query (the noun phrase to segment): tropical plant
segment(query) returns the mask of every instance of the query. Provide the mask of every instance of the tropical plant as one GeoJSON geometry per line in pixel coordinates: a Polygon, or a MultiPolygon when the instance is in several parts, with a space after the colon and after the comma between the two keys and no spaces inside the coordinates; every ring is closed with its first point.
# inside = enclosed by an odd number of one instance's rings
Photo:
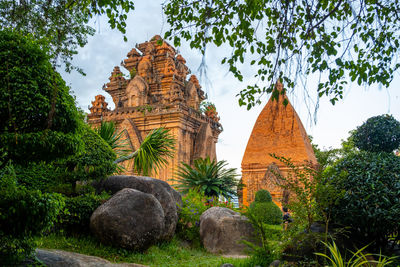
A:
{"type": "Polygon", "coordinates": [[[131,150],[127,139],[126,138],[125,140],[123,135],[125,131],[124,130],[120,131],[118,131],[116,127],[115,122],[111,121],[102,121],[99,127],[98,127],[94,129],[97,134],[117,153],[117,156],[126,156],[131,150]]]}
{"type": "Polygon", "coordinates": [[[330,266],[337,267],[369,267],[376,266],[380,267],[387,266],[391,266],[391,265],[397,257],[386,257],[380,254],[379,255],[367,253],[365,255],[364,251],[367,247],[367,245],[355,252],[351,252],[353,256],[348,260],[345,259],[340,252],[334,241],[333,240],[332,244],[327,244],[329,243],[322,242],[329,250],[330,256],[324,253],[315,253],[315,254],[324,258],[328,260],[330,266]],[[373,258],[379,258],[376,260],[373,258]]]}
{"type": "Polygon", "coordinates": [[[400,147],[400,122],[396,120],[393,116],[387,114],[385,115],[376,116],[370,118],[360,126],[353,132],[353,137],[355,146],[361,150],[373,152],[392,152],[400,147]]]}
{"type": "Polygon", "coordinates": [[[172,180],[177,182],[176,188],[186,194],[190,189],[196,190],[208,196],[217,196],[215,197],[223,196],[228,199],[237,194],[235,190],[238,183],[236,179],[237,176],[235,168],[225,169],[228,163],[225,161],[220,161],[212,160],[208,157],[204,159],[200,158],[193,161],[193,167],[186,163],[182,162],[177,173],[177,178],[172,180]]]}
{"type": "Polygon", "coordinates": [[[150,175],[151,171],[156,171],[161,168],[167,164],[167,158],[172,158],[174,154],[175,146],[176,141],[173,135],[169,133],[169,130],[164,128],[158,128],[151,131],[146,137],[143,141],[138,149],[132,153],[126,156],[122,156],[115,161],[115,163],[119,163],[128,160],[133,159],[133,169],[136,173],[145,175],[146,176],[150,175]]]}

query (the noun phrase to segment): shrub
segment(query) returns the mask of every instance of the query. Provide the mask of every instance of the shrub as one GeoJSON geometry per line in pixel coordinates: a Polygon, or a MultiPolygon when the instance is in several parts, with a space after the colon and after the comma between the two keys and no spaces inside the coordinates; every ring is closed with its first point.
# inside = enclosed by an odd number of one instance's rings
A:
{"type": "Polygon", "coordinates": [[[192,244],[196,246],[200,246],[200,217],[202,213],[208,209],[211,205],[205,205],[206,201],[206,197],[204,195],[193,190],[189,190],[187,194],[183,196],[183,204],[179,216],[179,220],[177,226],[177,234],[181,239],[192,242],[192,244]]]}
{"type": "Polygon", "coordinates": [[[266,224],[277,225],[281,224],[282,222],[282,213],[280,209],[275,203],[271,201],[272,202],[254,202],[250,205],[250,209],[253,214],[261,221],[266,224]]]}
{"type": "Polygon", "coordinates": [[[75,105],[74,99],[69,93],[69,89],[61,77],[52,67],[46,54],[32,38],[9,30],[1,30],[0,35],[0,83],[0,148],[4,147],[7,153],[7,158],[12,159],[14,163],[26,163],[32,161],[51,160],[55,158],[73,154],[80,150],[82,143],[77,132],[79,120],[79,115],[75,105]]]}
{"type": "Polygon", "coordinates": [[[68,232],[80,233],[84,233],[89,231],[90,222],[90,218],[93,212],[103,203],[110,198],[110,195],[104,193],[100,195],[96,195],[93,193],[89,193],[75,197],[67,197],[65,200],[65,208],[64,213],[60,214],[59,219],[58,228],[64,229],[68,232]]]}
{"type": "Polygon", "coordinates": [[[74,185],[76,181],[98,180],[104,178],[108,175],[112,174],[116,169],[116,165],[114,162],[116,155],[109,145],[96,133],[87,125],[82,125],[82,138],[84,141],[84,146],[82,152],[57,161],[53,164],[58,168],[63,170],[63,172],[59,174],[60,181],[64,183],[70,183],[74,185]]]}
{"type": "Polygon", "coordinates": [[[258,191],[257,191],[255,195],[255,202],[271,202],[272,200],[272,198],[268,190],[262,189],[258,191]]]}
{"type": "Polygon", "coordinates": [[[337,163],[334,167],[330,169],[328,175],[331,185],[336,187],[337,191],[345,191],[340,198],[331,208],[333,222],[345,226],[350,226],[352,229],[350,234],[352,239],[367,244],[370,242],[380,246],[385,244],[389,235],[400,232],[400,223],[398,219],[398,214],[400,214],[400,158],[391,153],[376,153],[361,151],[361,152],[347,156],[337,163]]]}
{"type": "Polygon", "coordinates": [[[17,178],[18,184],[22,185],[32,190],[39,190],[43,192],[53,192],[52,187],[53,188],[59,185],[59,180],[58,182],[56,178],[58,173],[62,171],[56,167],[51,163],[47,163],[43,161],[38,162],[31,162],[23,166],[19,165],[15,165],[14,167],[17,178]]]}
{"type": "Polygon", "coordinates": [[[15,173],[11,165],[7,165],[0,174],[0,244],[0,262],[5,265],[14,265],[32,254],[35,244],[34,237],[39,235],[45,230],[49,229],[53,224],[59,212],[64,206],[63,196],[56,194],[44,194],[37,190],[29,190],[22,186],[18,186],[16,180],[15,173]]]}
{"type": "Polygon", "coordinates": [[[117,166],[114,162],[116,156],[114,152],[105,141],[101,138],[88,126],[82,123],[81,128],[82,134],[82,138],[84,142],[83,150],[81,152],[65,158],[60,158],[50,162],[32,162],[22,165],[16,165],[16,171],[19,182],[32,189],[38,189],[45,192],[50,192],[54,191],[70,195],[75,193],[76,181],[98,180],[104,178],[114,172],[117,166]]]}
{"type": "Polygon", "coordinates": [[[385,115],[377,116],[369,118],[367,121],[357,128],[353,135],[354,139],[355,146],[361,150],[373,152],[391,152],[396,149],[400,147],[400,122],[396,120],[392,115],[385,115]]]}
{"type": "Polygon", "coordinates": [[[272,203],[272,198],[270,194],[267,190],[262,189],[262,190],[257,191],[255,197],[255,201],[250,204],[250,211],[255,218],[265,224],[277,225],[282,223],[282,213],[279,207],[273,202],[272,203]]]}

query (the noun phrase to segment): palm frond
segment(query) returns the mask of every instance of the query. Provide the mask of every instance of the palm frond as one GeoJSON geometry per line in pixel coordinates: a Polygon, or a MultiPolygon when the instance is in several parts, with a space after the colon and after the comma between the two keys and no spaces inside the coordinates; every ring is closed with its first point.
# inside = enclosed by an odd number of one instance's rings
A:
{"type": "Polygon", "coordinates": [[[175,186],[180,192],[186,193],[193,189],[201,192],[208,196],[222,196],[229,198],[236,194],[235,189],[238,183],[237,178],[236,169],[233,168],[229,169],[224,169],[227,165],[227,161],[220,161],[216,162],[215,160],[211,161],[209,157],[204,159],[200,158],[193,161],[193,167],[183,162],[180,165],[176,174],[176,178],[171,180],[177,183],[175,186]]]}
{"type": "Polygon", "coordinates": [[[128,140],[124,139],[123,136],[124,130],[118,132],[115,124],[113,121],[105,122],[102,121],[100,126],[96,128],[95,129],[96,133],[98,133],[102,139],[106,141],[109,145],[111,148],[115,150],[118,156],[126,155],[127,153],[131,152],[130,146],[128,142],[128,140]]]}
{"type": "Polygon", "coordinates": [[[176,140],[172,134],[170,134],[169,130],[164,128],[158,128],[150,132],[143,141],[139,149],[135,152],[133,168],[135,172],[148,176],[153,169],[156,174],[158,169],[160,169],[165,166],[168,162],[167,158],[172,158],[174,154],[176,140]]]}

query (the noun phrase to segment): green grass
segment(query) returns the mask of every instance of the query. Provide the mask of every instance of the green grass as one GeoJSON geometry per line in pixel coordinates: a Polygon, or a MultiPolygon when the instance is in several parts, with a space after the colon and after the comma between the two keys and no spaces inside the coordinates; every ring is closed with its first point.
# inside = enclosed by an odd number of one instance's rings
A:
{"type": "Polygon", "coordinates": [[[153,266],[219,266],[224,263],[230,263],[236,266],[250,266],[250,259],[236,259],[226,258],[206,252],[205,249],[185,247],[178,239],[173,239],[172,241],[153,246],[143,253],[133,252],[104,245],[100,243],[91,236],[85,236],[73,237],[60,234],[51,234],[37,239],[39,248],[53,249],[57,249],[95,256],[103,258],[113,262],[122,262],[135,263],[153,266]]]}

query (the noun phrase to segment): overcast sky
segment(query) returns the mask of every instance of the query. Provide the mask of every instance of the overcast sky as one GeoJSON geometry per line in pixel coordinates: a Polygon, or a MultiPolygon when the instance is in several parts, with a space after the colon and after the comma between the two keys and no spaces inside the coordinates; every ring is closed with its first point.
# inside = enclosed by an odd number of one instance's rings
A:
{"type": "MultiPolygon", "coordinates": [[[[127,31],[128,42],[123,41],[122,34],[115,30],[109,29],[107,22],[104,18],[98,18],[90,24],[96,28],[96,35],[89,38],[89,43],[75,56],[74,64],[83,68],[88,75],[84,77],[77,73],[62,73],[63,77],[73,90],[78,102],[79,106],[88,112],[88,107],[96,94],[104,94],[108,103],[112,103],[111,97],[101,89],[103,84],[107,83],[114,66],[119,66],[121,61],[126,58],[127,53],[138,43],[145,42],[156,34],[163,35],[168,26],[165,22],[161,9],[161,1],[152,1],[135,1],[135,10],[128,16],[127,31]]],[[[360,125],[369,117],[389,113],[400,121],[400,74],[396,76],[389,89],[374,87],[367,88],[350,85],[346,91],[344,99],[334,106],[326,98],[320,101],[316,125],[309,115],[309,109],[304,102],[302,94],[300,90],[289,95],[289,99],[299,115],[308,133],[314,137],[314,142],[321,147],[339,147],[342,139],[348,138],[348,132],[360,125]]],[[[222,58],[229,50],[222,48],[209,47],[206,54],[206,59],[209,81],[202,80],[200,81],[204,91],[208,94],[209,100],[215,104],[219,113],[224,130],[221,134],[217,146],[217,154],[218,160],[227,160],[231,166],[239,169],[246,145],[257,117],[268,100],[269,96],[264,95],[262,104],[249,111],[244,107],[239,107],[236,95],[251,82],[254,71],[248,68],[243,68],[244,80],[241,84],[229,73],[227,67],[220,64],[222,58]]],[[[202,56],[198,51],[190,49],[186,43],[179,50],[193,74],[199,76],[197,70],[201,62],[202,56]]],[[[307,83],[311,90],[315,88],[316,82],[312,78],[307,83]]]]}

